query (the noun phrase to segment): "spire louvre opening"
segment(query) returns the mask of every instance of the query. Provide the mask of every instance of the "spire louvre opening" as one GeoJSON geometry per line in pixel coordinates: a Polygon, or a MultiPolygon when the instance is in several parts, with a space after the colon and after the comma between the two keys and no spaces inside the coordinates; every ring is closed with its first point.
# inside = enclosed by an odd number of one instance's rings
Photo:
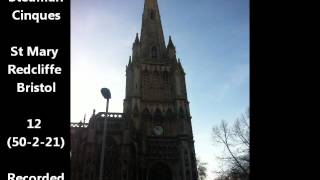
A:
{"type": "Polygon", "coordinates": [[[156,47],[158,56],[159,57],[165,56],[166,48],[164,37],[161,20],[160,15],[160,13],[157,0],[145,0],[144,10],[142,20],[141,34],[140,38],[141,46],[141,50],[142,56],[147,57],[145,58],[150,58],[154,57],[154,51],[149,49],[151,48],[149,47],[156,47]]]}

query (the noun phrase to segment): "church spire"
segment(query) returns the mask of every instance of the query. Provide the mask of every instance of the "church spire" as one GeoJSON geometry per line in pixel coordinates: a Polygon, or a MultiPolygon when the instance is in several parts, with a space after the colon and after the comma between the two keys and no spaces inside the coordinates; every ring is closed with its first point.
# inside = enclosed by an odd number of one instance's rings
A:
{"type": "Polygon", "coordinates": [[[172,48],[175,49],[175,47],[172,41],[172,39],[170,35],[169,37],[168,48],[172,48]]]}
{"type": "MultiPolygon", "coordinates": [[[[140,42],[138,33],[137,32],[135,40],[133,44],[132,51],[133,49],[133,53],[132,55],[133,61],[140,56],[140,42]]],[[[131,63],[131,59],[130,57],[130,61],[131,63]]]]}
{"type": "Polygon", "coordinates": [[[136,36],[134,44],[136,44],[140,43],[139,38],[138,32],[137,34],[136,32],[136,36]]]}
{"type": "Polygon", "coordinates": [[[172,59],[176,60],[176,50],[174,44],[173,44],[171,36],[169,36],[169,40],[167,48],[167,54],[170,59],[172,59]]]}
{"type": "Polygon", "coordinates": [[[163,32],[160,15],[158,4],[157,0],[145,0],[144,10],[143,15],[142,22],[141,35],[140,40],[141,38],[141,48],[142,54],[144,58],[149,58],[156,59],[160,58],[164,56],[166,52],[166,48],[164,38],[163,32]]]}

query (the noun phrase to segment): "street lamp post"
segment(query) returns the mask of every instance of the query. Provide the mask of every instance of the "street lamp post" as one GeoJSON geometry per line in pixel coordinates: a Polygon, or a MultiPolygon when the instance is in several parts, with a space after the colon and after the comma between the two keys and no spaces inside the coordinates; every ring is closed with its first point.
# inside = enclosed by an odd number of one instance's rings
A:
{"type": "Polygon", "coordinates": [[[101,153],[100,163],[99,180],[103,180],[104,168],[104,164],[105,148],[107,128],[107,118],[109,103],[109,99],[111,99],[111,94],[109,89],[107,88],[102,88],[101,91],[101,93],[103,96],[107,101],[106,105],[105,120],[103,122],[103,131],[101,153]]]}

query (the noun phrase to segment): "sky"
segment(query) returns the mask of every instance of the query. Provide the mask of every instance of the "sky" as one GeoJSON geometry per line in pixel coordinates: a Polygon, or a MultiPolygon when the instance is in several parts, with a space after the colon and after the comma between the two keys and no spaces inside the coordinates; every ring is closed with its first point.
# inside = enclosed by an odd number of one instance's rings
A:
{"type": "MultiPolygon", "coordinates": [[[[200,160],[208,163],[209,180],[217,176],[214,170],[218,170],[219,164],[215,157],[220,154],[221,148],[212,142],[212,127],[218,125],[222,120],[233,121],[249,108],[249,0],[158,0],[166,44],[170,34],[176,47],[177,55],[180,59],[186,73],[186,81],[194,135],[196,153],[200,160]]],[[[112,97],[110,101],[109,112],[122,112],[125,93],[125,69],[132,52],[132,46],[136,33],[140,33],[144,0],[72,0],[71,5],[71,122],[78,122],[86,117],[88,122],[94,108],[98,112],[105,112],[105,101],[100,93],[101,87],[109,87],[112,97]]]]}

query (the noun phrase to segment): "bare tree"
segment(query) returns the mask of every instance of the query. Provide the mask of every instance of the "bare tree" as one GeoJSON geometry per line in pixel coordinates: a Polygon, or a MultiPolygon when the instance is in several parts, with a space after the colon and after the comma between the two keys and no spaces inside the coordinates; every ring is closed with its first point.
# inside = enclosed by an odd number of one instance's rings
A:
{"type": "Polygon", "coordinates": [[[249,122],[250,120],[249,113],[241,114],[241,117],[237,118],[231,126],[225,121],[222,121],[220,125],[213,128],[213,138],[214,142],[218,143],[223,145],[227,152],[226,156],[217,158],[222,162],[226,164],[226,166],[223,166],[219,172],[221,176],[217,179],[235,179],[244,180],[249,179],[250,169],[250,158],[249,154],[250,140],[249,136],[250,128],[249,122]]]}
{"type": "Polygon", "coordinates": [[[197,163],[198,177],[199,180],[205,180],[207,176],[207,163],[200,161],[200,160],[198,157],[196,160],[197,163]]]}

